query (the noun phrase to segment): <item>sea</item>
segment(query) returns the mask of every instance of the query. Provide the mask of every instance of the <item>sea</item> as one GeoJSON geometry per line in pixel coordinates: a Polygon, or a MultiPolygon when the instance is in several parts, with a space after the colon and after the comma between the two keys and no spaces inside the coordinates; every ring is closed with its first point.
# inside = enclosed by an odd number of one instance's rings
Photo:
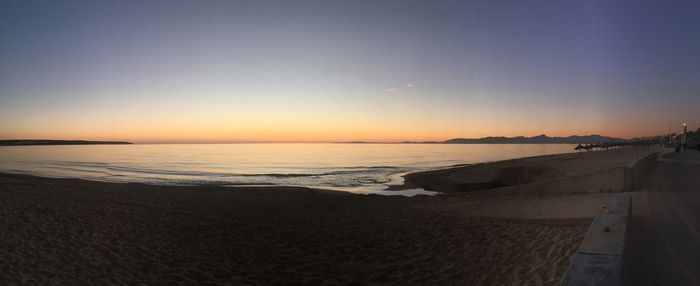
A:
{"type": "Polygon", "coordinates": [[[388,186],[403,183],[403,176],[407,173],[451,167],[457,165],[471,164],[542,155],[574,152],[574,145],[568,144],[384,144],[350,143],[256,143],[252,144],[144,144],[122,145],[66,145],[44,146],[0,146],[0,172],[26,174],[49,177],[71,178],[120,183],[138,182],[147,184],[168,185],[266,186],[271,185],[302,186],[368,194],[398,195],[435,194],[429,191],[418,189],[399,191],[385,191],[388,186]]]}

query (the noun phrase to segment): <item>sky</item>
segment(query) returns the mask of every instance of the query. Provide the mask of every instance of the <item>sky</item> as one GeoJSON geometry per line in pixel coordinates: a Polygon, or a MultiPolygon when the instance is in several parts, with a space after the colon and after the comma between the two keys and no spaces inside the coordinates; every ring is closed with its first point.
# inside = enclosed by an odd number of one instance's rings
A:
{"type": "Polygon", "coordinates": [[[120,140],[139,142],[306,142],[440,140],[461,137],[596,134],[629,138],[679,131],[683,122],[693,129],[700,125],[700,1],[624,1],[610,0],[422,1],[342,0],[296,1],[6,1],[0,1],[0,138],[120,140]]]}

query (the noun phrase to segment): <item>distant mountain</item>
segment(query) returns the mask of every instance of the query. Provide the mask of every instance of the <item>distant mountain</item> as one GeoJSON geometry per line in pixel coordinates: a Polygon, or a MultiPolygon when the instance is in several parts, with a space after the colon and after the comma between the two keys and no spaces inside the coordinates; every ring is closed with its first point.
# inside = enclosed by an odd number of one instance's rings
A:
{"type": "Polygon", "coordinates": [[[565,137],[549,137],[543,134],[538,136],[528,137],[521,136],[515,137],[487,137],[474,139],[462,138],[456,138],[444,141],[443,143],[456,144],[585,144],[594,143],[615,142],[624,141],[624,139],[597,135],[593,135],[579,136],[577,135],[565,137]]]}
{"type": "Polygon", "coordinates": [[[75,140],[0,140],[0,146],[17,146],[40,145],[95,145],[118,144],[134,144],[130,142],[116,141],[97,141],[75,140]]]}

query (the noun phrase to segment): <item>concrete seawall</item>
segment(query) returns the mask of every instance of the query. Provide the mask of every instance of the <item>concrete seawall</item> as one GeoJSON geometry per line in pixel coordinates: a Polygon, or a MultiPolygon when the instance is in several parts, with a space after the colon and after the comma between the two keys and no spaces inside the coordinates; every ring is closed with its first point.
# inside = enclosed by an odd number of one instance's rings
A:
{"type": "Polygon", "coordinates": [[[666,154],[668,151],[656,152],[650,154],[630,163],[625,167],[624,172],[624,184],[623,191],[632,191],[636,190],[647,183],[649,178],[649,174],[655,169],[658,164],[658,158],[660,153],[666,154]]]}
{"type": "Polygon", "coordinates": [[[626,235],[631,203],[630,195],[622,194],[609,197],[598,215],[589,228],[570,265],[560,284],[564,286],[581,285],[621,285],[622,279],[622,269],[626,235]]]}
{"type": "MultiPolygon", "coordinates": [[[[610,196],[589,228],[570,265],[561,282],[562,286],[581,285],[622,285],[622,271],[628,224],[631,207],[631,196],[627,194],[610,196]]],[[[657,166],[660,159],[673,151],[665,149],[659,152],[652,153],[630,163],[624,169],[624,181],[623,185],[624,191],[633,191],[643,187],[648,183],[650,175],[657,166]]]]}

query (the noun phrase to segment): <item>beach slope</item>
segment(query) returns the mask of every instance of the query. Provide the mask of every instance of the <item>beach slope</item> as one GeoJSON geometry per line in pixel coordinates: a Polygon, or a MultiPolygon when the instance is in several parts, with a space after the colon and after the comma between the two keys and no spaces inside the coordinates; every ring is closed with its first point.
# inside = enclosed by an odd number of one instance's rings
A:
{"type": "Polygon", "coordinates": [[[530,219],[492,218],[463,215],[464,208],[469,208],[469,201],[457,211],[452,208],[464,200],[458,197],[390,197],[374,195],[358,195],[301,188],[272,187],[246,188],[152,186],[140,184],[121,184],[0,174],[0,284],[72,285],[82,283],[105,285],[178,285],[198,283],[202,285],[346,285],[381,284],[412,285],[423,284],[496,285],[555,285],[562,276],[591,219],[530,219]]]}

